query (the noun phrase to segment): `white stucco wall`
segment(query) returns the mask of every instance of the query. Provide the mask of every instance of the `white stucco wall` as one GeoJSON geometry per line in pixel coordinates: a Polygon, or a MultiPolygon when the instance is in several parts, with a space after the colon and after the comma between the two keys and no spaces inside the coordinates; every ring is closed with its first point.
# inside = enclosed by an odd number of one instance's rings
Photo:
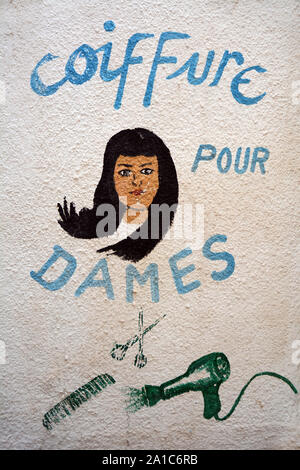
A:
{"type": "Polygon", "coordinates": [[[232,417],[224,423],[203,419],[203,398],[201,392],[188,393],[130,415],[125,412],[122,391],[123,386],[141,387],[145,384],[158,385],[184,372],[191,362],[213,351],[224,352],[231,363],[231,376],[220,388],[223,416],[229,410],[242,387],[257,372],[274,371],[290,379],[299,390],[300,382],[296,339],[300,340],[299,307],[299,242],[297,238],[299,118],[299,2],[295,0],[188,1],[76,1],[37,0],[13,1],[1,0],[0,5],[1,115],[1,294],[2,304],[0,339],[5,344],[6,356],[0,365],[0,446],[8,449],[297,449],[300,441],[299,399],[286,384],[270,377],[260,377],[252,383],[232,417]],[[145,127],[157,133],[169,147],[177,169],[181,203],[204,204],[204,241],[216,234],[225,234],[228,242],[219,248],[233,254],[236,270],[226,281],[216,282],[211,277],[211,271],[224,269],[224,263],[209,260],[197,249],[180,266],[194,263],[196,269],[183,281],[199,279],[202,286],[182,296],[176,290],[168,261],[170,257],[189,245],[181,240],[163,241],[136,266],[141,273],[152,262],[159,266],[160,302],[152,303],[149,286],[136,286],[134,303],[126,302],[125,268],[129,263],[113,256],[107,258],[116,300],[108,300],[102,288],[89,289],[78,298],[73,295],[100,257],[96,252],[98,241],[75,239],[63,232],[57,223],[57,202],[74,200],[78,208],[91,205],[95,187],[100,177],[105,146],[110,137],[123,128],[145,127]],[[53,96],[38,96],[30,86],[30,76],[38,61],[49,52],[60,58],[44,66],[40,76],[49,84],[61,79],[70,54],[84,42],[97,49],[109,40],[113,42],[112,69],[121,66],[128,38],[137,31],[156,35],[137,46],[135,53],[143,56],[145,62],[129,69],[121,109],[113,108],[119,80],[105,84],[97,75],[79,87],[66,82],[53,96]],[[179,67],[195,52],[200,52],[199,75],[208,51],[215,50],[215,58],[208,79],[200,86],[189,85],[185,75],[166,81],[165,76],[178,68],[174,64],[160,65],[155,82],[151,106],[146,109],[142,103],[148,77],[160,34],[165,31],[188,33],[191,39],[167,43],[163,53],[177,56],[179,67]],[[191,170],[199,144],[214,144],[218,152],[227,145],[235,155],[237,147],[264,147],[271,151],[264,176],[258,171],[237,175],[232,168],[225,174],[219,173],[215,160],[200,163],[195,174],[191,170]],[[117,382],[48,431],[42,425],[43,415],[72,391],[102,373],[111,374],[117,382]],[[38,271],[52,254],[54,245],[59,245],[76,258],[78,267],[67,285],[54,292],[44,289],[30,277],[30,271],[38,271]],[[130,349],[122,362],[114,361],[109,354],[114,342],[123,343],[137,332],[137,316],[142,306],[146,326],[163,314],[168,314],[144,339],[144,350],[149,362],[145,368],[137,369],[133,364],[137,348],[130,349]],[[268,72],[251,75],[252,83],[244,86],[251,97],[266,91],[266,96],[254,106],[241,105],[231,96],[230,85],[233,78],[242,68],[260,65],[268,72]],[[242,52],[245,61],[242,67],[231,61],[217,87],[209,87],[225,50],[242,52]],[[117,28],[110,33],[104,31],[103,22],[113,20],[117,28]]]}

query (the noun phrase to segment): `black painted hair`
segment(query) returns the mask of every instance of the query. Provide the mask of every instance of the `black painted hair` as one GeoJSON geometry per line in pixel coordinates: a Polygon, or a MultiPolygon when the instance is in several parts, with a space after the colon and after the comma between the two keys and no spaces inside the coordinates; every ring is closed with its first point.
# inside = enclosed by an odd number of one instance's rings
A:
{"type": "Polygon", "coordinates": [[[137,262],[151,252],[156,245],[163,237],[172,223],[178,200],[178,184],[175,166],[169,150],[162,140],[151,131],[141,128],[123,130],[114,135],[107,144],[104,155],[102,175],[94,194],[93,209],[83,208],[77,216],[77,222],[70,226],[63,221],[59,221],[60,225],[73,236],[80,238],[97,238],[96,227],[102,217],[96,216],[97,207],[102,204],[112,204],[116,210],[117,220],[116,227],[124,214],[120,214],[119,209],[124,212],[126,208],[119,204],[119,199],[115,188],[113,175],[116,161],[120,155],[134,157],[139,155],[150,156],[156,156],[158,160],[159,187],[152,203],[158,205],[165,204],[174,209],[170,213],[169,225],[165,227],[160,217],[159,224],[158,238],[151,239],[151,205],[148,209],[148,219],[134,234],[110,246],[98,250],[98,252],[105,252],[110,251],[120,257],[129,261],[137,262]],[[145,232],[145,224],[150,235],[147,239],[140,237],[141,233],[145,232]]]}

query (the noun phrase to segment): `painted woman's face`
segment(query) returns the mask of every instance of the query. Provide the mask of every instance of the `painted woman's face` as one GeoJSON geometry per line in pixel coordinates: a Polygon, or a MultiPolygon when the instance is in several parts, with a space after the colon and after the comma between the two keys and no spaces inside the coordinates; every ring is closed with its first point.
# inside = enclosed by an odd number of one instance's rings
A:
{"type": "Polygon", "coordinates": [[[141,155],[133,157],[120,155],[116,162],[114,172],[114,180],[115,188],[121,202],[134,209],[148,208],[151,204],[157,192],[159,185],[158,160],[156,156],[147,156],[141,155]]]}

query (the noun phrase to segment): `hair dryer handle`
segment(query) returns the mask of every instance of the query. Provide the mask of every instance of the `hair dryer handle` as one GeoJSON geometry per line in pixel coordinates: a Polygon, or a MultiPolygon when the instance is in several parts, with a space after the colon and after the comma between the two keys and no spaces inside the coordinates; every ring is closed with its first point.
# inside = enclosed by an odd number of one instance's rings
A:
{"type": "Polygon", "coordinates": [[[220,384],[213,384],[205,389],[202,393],[203,393],[204,403],[204,418],[209,419],[213,417],[218,414],[221,409],[221,404],[218,392],[220,384]]]}

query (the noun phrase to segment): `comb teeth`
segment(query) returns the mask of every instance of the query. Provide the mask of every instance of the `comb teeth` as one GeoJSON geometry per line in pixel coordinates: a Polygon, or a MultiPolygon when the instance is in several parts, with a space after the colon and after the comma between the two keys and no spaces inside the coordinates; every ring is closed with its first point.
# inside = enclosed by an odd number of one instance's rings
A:
{"type": "Polygon", "coordinates": [[[86,384],[76,390],[56,405],[45,414],[43,420],[43,425],[50,431],[53,427],[53,423],[58,423],[64,418],[69,415],[85,402],[102,391],[106,387],[115,383],[115,381],[113,377],[107,374],[103,374],[94,378],[86,384]]]}

